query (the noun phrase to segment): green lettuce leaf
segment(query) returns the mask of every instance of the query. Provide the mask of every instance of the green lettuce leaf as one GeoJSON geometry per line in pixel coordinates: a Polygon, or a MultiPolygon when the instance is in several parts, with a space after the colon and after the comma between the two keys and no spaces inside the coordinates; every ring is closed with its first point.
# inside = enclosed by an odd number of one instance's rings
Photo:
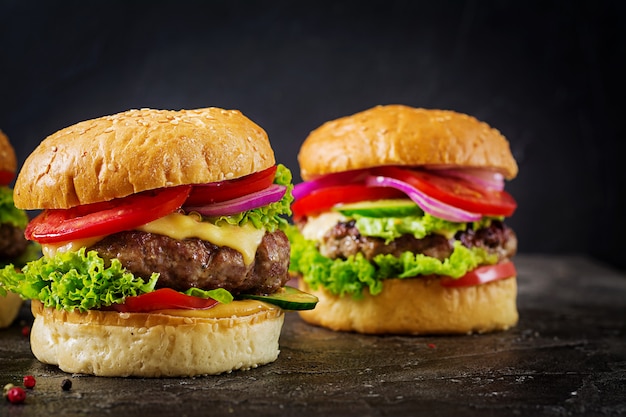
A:
{"type": "Polygon", "coordinates": [[[85,248],[81,248],[78,252],[67,252],[58,254],[52,258],[43,257],[37,260],[27,263],[20,272],[10,265],[0,270],[0,293],[11,291],[16,293],[27,299],[39,300],[47,307],[70,311],[74,310],[85,311],[124,302],[125,297],[134,296],[153,291],[158,278],[158,274],[154,274],[146,281],[125,270],[117,259],[111,260],[111,265],[106,267],[105,262],[95,251],[85,252],[85,248]]]}
{"type": "Polygon", "coordinates": [[[286,216],[291,215],[291,204],[293,200],[292,191],[293,187],[292,180],[292,175],[289,169],[282,164],[278,164],[274,182],[276,184],[288,187],[282,199],[277,202],[258,208],[229,216],[223,216],[206,219],[218,226],[226,224],[235,225],[243,225],[249,222],[253,224],[255,228],[259,229],[264,228],[270,232],[274,232],[277,229],[284,229],[289,225],[286,216]]]}
{"type": "Polygon", "coordinates": [[[219,288],[210,290],[205,290],[193,287],[185,291],[184,294],[201,298],[211,298],[223,304],[227,304],[233,301],[234,299],[233,295],[227,290],[223,288],[219,288]]]}
{"type": "MultiPolygon", "coordinates": [[[[433,233],[439,234],[451,239],[457,231],[465,231],[470,223],[465,223],[453,222],[438,218],[427,213],[421,215],[398,217],[370,217],[359,215],[350,216],[355,219],[355,225],[362,235],[367,236],[383,238],[387,243],[405,234],[410,234],[419,239],[433,233]]],[[[474,222],[473,226],[476,230],[480,228],[489,226],[494,218],[484,217],[480,221],[474,222]]]]}
{"type": "MultiPolygon", "coordinates": [[[[9,265],[0,270],[0,295],[4,295],[9,291],[19,294],[22,298],[39,300],[47,307],[53,307],[59,310],[72,311],[76,309],[83,311],[105,307],[116,303],[120,304],[124,302],[126,297],[135,296],[154,291],[159,274],[153,273],[148,280],[136,277],[125,269],[117,259],[113,259],[107,268],[104,259],[99,257],[96,251],[85,252],[85,248],[81,248],[80,251],[60,253],[51,258],[44,257],[27,263],[20,271],[9,265]]],[[[208,290],[189,288],[184,294],[204,298],[211,298],[222,303],[228,303],[234,300],[232,294],[223,288],[208,290]]]]}
{"type": "Polygon", "coordinates": [[[314,289],[321,287],[336,295],[343,296],[347,294],[357,297],[361,296],[364,289],[368,289],[373,296],[381,292],[383,279],[396,278],[401,279],[432,274],[459,278],[472,269],[484,264],[496,264],[498,255],[489,255],[483,248],[467,248],[459,242],[455,242],[452,255],[447,259],[443,261],[422,254],[404,253],[399,257],[388,255],[378,255],[370,262],[360,253],[347,259],[330,259],[322,255],[318,250],[315,242],[305,239],[293,225],[286,231],[291,243],[291,253],[290,272],[301,274],[305,282],[314,289]]]}
{"type": "Polygon", "coordinates": [[[0,223],[10,223],[19,228],[24,229],[28,222],[28,217],[25,211],[16,208],[14,204],[13,195],[13,191],[11,188],[4,186],[0,186],[0,223]]]}

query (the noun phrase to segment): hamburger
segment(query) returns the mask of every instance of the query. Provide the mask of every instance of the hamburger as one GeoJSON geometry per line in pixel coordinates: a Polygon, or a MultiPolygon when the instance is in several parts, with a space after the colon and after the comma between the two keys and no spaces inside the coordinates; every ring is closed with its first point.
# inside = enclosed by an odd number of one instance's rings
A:
{"type": "Polygon", "coordinates": [[[238,111],[207,108],[179,111],[140,109],[84,121],[56,132],[41,142],[25,161],[15,183],[15,204],[21,208],[42,210],[26,227],[25,237],[41,244],[43,256],[26,264],[20,273],[6,266],[0,273],[0,286],[32,301],[31,350],[37,359],[67,372],[109,376],[137,376],[146,377],[206,375],[251,368],[277,360],[284,311],[314,307],[316,299],[284,285],[290,278],[288,271],[290,244],[284,232],[292,198],[291,172],[277,163],[265,131],[238,111]]]}
{"type": "MultiPolygon", "coordinates": [[[[22,210],[17,209],[14,204],[11,183],[14,179],[17,165],[15,152],[7,136],[0,129],[0,268],[10,264],[14,264],[19,267],[24,263],[33,252],[34,245],[29,245],[23,234],[28,221],[27,214],[22,210]]],[[[8,327],[16,318],[23,301],[17,294],[7,293],[0,286],[0,328],[8,327]]]]}
{"type": "Polygon", "coordinates": [[[339,331],[350,331],[371,334],[456,334],[479,333],[508,329],[518,322],[516,272],[512,259],[517,250],[517,237],[504,221],[516,210],[516,202],[504,189],[505,180],[515,178],[518,168],[507,141],[500,132],[470,116],[451,111],[423,109],[399,105],[386,105],[373,108],[325,123],[311,132],[302,145],[298,157],[303,182],[294,187],[291,269],[299,279],[300,289],[318,296],[319,302],[316,309],[299,314],[306,322],[339,331]]]}

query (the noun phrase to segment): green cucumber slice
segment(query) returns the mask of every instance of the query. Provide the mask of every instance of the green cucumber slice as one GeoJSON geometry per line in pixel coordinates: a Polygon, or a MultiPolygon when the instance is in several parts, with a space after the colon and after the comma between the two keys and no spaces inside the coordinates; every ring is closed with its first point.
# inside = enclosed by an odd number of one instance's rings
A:
{"type": "Polygon", "coordinates": [[[238,298],[258,300],[273,304],[286,310],[309,310],[314,309],[318,301],[317,297],[311,294],[306,293],[290,286],[283,287],[275,293],[267,295],[240,294],[238,298]]]}
{"type": "Polygon", "coordinates": [[[334,209],[347,216],[358,215],[369,217],[402,217],[414,215],[421,215],[423,212],[416,203],[409,199],[383,199],[385,200],[368,201],[346,204],[335,207],[334,209]]]}

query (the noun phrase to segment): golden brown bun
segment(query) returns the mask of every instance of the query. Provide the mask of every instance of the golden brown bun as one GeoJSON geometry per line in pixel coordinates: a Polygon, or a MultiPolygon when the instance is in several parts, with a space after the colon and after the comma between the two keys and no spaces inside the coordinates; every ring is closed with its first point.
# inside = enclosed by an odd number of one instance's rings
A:
{"type": "Polygon", "coordinates": [[[16,170],[17,164],[15,152],[7,136],[0,129],[0,171],[6,171],[15,172],[16,170]]]}
{"type": "Polygon", "coordinates": [[[518,167],[511,153],[508,141],[499,131],[470,116],[451,111],[414,108],[401,105],[376,106],[360,113],[327,122],[310,133],[302,145],[298,157],[303,180],[308,180],[320,175],[383,165],[425,166],[452,166],[490,168],[500,172],[509,180],[517,175],[518,167]]]}
{"type": "Polygon", "coordinates": [[[145,109],[128,111],[110,116],[84,121],[56,132],[44,140],[25,161],[16,181],[14,198],[17,207],[27,209],[68,208],[79,205],[110,200],[142,191],[177,185],[207,183],[236,178],[268,168],[275,164],[274,154],[265,131],[238,111],[215,108],[176,111],[145,109]]]}
{"type": "Polygon", "coordinates": [[[437,278],[395,279],[383,280],[383,291],[374,297],[365,291],[362,299],[355,299],[349,295],[342,297],[335,296],[323,289],[313,290],[301,280],[299,285],[302,290],[315,295],[320,299],[314,310],[300,312],[300,316],[309,323],[337,331],[350,331],[369,334],[410,334],[415,335],[438,334],[458,334],[481,333],[499,330],[505,330],[515,325],[519,319],[516,305],[517,285],[515,277],[477,286],[448,288],[441,286],[437,278]]]}
{"type": "Polygon", "coordinates": [[[18,314],[20,308],[22,304],[22,299],[18,295],[14,293],[8,292],[6,296],[0,296],[0,328],[4,328],[9,326],[14,321],[18,314]]]}
{"type": "Polygon", "coordinates": [[[32,300],[32,311],[35,318],[31,331],[31,348],[34,355],[41,362],[57,366],[65,372],[91,374],[98,376],[182,377],[223,373],[238,369],[245,370],[275,361],[279,353],[278,341],[284,319],[284,312],[279,308],[264,308],[247,315],[222,318],[185,317],[162,314],[106,312],[102,311],[68,312],[44,307],[40,301],[32,300]]]}

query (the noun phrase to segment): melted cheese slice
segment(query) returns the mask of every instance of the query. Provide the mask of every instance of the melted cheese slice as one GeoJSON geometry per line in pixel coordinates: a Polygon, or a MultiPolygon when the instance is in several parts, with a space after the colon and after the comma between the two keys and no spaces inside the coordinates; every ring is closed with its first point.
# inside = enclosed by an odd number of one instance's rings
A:
{"type": "Polygon", "coordinates": [[[104,236],[96,237],[76,240],[63,242],[59,244],[41,244],[42,253],[45,257],[50,258],[54,257],[58,253],[62,253],[72,251],[76,252],[82,247],[88,247],[93,245],[103,238],[104,236]]]}
{"type": "Polygon", "coordinates": [[[330,211],[332,212],[325,212],[317,216],[309,217],[305,225],[302,229],[301,234],[305,239],[313,241],[322,241],[323,236],[340,221],[344,221],[346,218],[340,213],[330,211]]]}
{"type": "MultiPolygon", "coordinates": [[[[255,255],[265,233],[265,229],[257,229],[250,223],[243,226],[228,225],[218,226],[201,221],[194,216],[190,216],[178,213],[173,213],[137,228],[141,231],[163,235],[179,240],[190,238],[198,238],[212,243],[218,246],[226,246],[234,249],[241,253],[245,264],[249,265],[254,261],[255,255]]],[[[65,242],[57,245],[42,244],[42,254],[47,257],[52,257],[57,253],[72,251],[77,251],[82,247],[88,247],[101,240],[104,236],[65,242]]]]}
{"type": "Polygon", "coordinates": [[[178,213],[173,213],[169,215],[156,220],[137,228],[137,230],[168,236],[180,240],[188,238],[198,238],[212,243],[218,246],[226,246],[234,249],[242,253],[244,262],[247,265],[251,264],[254,260],[257,249],[265,233],[265,229],[256,229],[252,224],[248,223],[243,226],[228,225],[218,226],[208,223],[199,221],[195,216],[190,216],[178,213]]]}
{"type": "Polygon", "coordinates": [[[274,305],[254,300],[237,300],[227,304],[220,303],[208,309],[167,309],[151,311],[150,314],[163,314],[182,317],[213,318],[220,318],[241,317],[255,314],[262,311],[279,310],[281,309],[274,305]]]}

